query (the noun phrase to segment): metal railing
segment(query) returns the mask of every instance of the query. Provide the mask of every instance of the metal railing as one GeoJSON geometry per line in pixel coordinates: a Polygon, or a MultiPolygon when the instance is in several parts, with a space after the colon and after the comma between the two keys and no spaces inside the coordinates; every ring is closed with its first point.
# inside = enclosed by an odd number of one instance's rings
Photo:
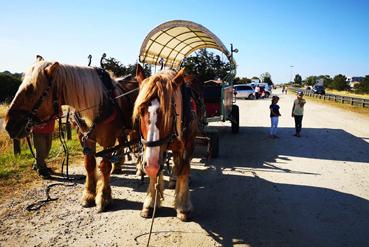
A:
{"type": "Polygon", "coordinates": [[[344,104],[349,104],[353,106],[356,106],[365,108],[369,107],[369,99],[360,98],[344,96],[340,95],[330,94],[324,94],[326,95],[318,94],[314,93],[310,90],[295,88],[290,88],[290,90],[295,92],[300,91],[304,92],[304,95],[307,96],[320,99],[324,101],[331,101],[344,104]]]}

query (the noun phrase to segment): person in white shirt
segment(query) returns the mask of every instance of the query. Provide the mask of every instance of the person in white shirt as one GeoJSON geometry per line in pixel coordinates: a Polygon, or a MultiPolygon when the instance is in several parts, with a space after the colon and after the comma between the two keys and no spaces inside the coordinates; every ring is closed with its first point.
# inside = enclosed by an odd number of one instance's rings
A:
{"type": "Polygon", "coordinates": [[[292,112],[291,116],[294,117],[295,121],[295,129],[296,133],[293,135],[299,137],[302,135],[300,135],[302,127],[302,121],[304,113],[304,105],[306,104],[306,100],[304,99],[303,98],[303,93],[302,91],[298,91],[297,94],[297,99],[295,99],[293,105],[292,112]]]}

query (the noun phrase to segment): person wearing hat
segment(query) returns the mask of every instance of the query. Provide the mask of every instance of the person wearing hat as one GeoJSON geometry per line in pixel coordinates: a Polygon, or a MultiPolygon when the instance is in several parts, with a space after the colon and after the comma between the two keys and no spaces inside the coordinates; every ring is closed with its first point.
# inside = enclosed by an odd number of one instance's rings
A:
{"type": "Polygon", "coordinates": [[[302,122],[304,111],[304,105],[306,104],[306,100],[304,99],[303,98],[303,93],[302,91],[298,91],[297,94],[297,99],[294,100],[292,111],[292,117],[294,117],[295,123],[295,130],[296,132],[294,136],[300,137],[301,135],[300,136],[302,126],[302,122]]]}

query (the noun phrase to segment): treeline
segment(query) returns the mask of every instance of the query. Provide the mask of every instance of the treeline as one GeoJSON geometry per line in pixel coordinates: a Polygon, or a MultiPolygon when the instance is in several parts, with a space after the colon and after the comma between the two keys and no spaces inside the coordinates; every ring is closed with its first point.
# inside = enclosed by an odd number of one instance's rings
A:
{"type": "MultiPolygon", "coordinates": [[[[105,59],[104,60],[103,65],[104,69],[105,69],[112,72],[113,73],[115,77],[122,77],[130,74],[134,76],[136,73],[136,69],[137,65],[136,64],[132,64],[124,65],[118,60],[112,57],[109,58],[105,59]]],[[[150,76],[151,74],[151,69],[149,65],[145,64],[143,67],[145,75],[146,76],[150,76]]]]}
{"type": "Polygon", "coordinates": [[[353,87],[353,89],[350,84],[350,83],[345,75],[340,74],[338,75],[337,75],[332,78],[328,75],[312,76],[307,77],[304,81],[300,82],[296,80],[298,75],[295,76],[295,81],[293,81],[297,84],[303,84],[307,86],[312,86],[316,84],[318,80],[323,81],[325,87],[331,89],[337,90],[339,91],[352,90],[358,93],[369,93],[369,75],[366,75],[362,81],[361,82],[357,82],[353,87]]]}
{"type": "Polygon", "coordinates": [[[3,71],[5,72],[0,72],[0,102],[10,102],[14,96],[18,89],[21,83],[22,79],[22,74],[20,73],[14,73],[14,74],[8,71],[3,71]]]}
{"type": "Polygon", "coordinates": [[[260,82],[267,83],[270,85],[273,85],[273,82],[271,76],[269,72],[265,72],[260,75],[260,77],[255,77],[257,76],[252,77],[251,79],[246,77],[235,77],[234,82],[234,84],[247,84],[252,82],[252,80],[259,80],[260,82]]]}

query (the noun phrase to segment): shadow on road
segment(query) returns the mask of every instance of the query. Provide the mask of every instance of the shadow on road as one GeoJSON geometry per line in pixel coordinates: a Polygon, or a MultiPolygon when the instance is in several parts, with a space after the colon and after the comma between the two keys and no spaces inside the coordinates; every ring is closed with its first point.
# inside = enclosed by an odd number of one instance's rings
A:
{"type": "MultiPolygon", "coordinates": [[[[220,150],[220,156],[219,163],[229,168],[233,166],[242,167],[262,167],[265,163],[272,162],[276,162],[277,158],[281,160],[286,159],[291,156],[295,157],[336,161],[360,162],[369,163],[369,157],[368,153],[369,147],[369,143],[362,138],[356,137],[345,131],[340,129],[327,129],[303,128],[301,138],[294,137],[294,128],[278,128],[278,133],[279,139],[270,139],[268,136],[269,128],[263,127],[240,127],[240,133],[231,135],[229,127],[215,127],[219,130],[220,150]]],[[[213,160],[216,165],[218,160],[213,160]]]]}
{"type": "Polygon", "coordinates": [[[236,244],[247,244],[251,246],[369,246],[369,201],[353,195],[329,189],[316,187],[290,184],[274,183],[258,177],[255,172],[252,176],[223,175],[224,168],[264,168],[274,172],[298,173],[308,175],[319,175],[298,171],[284,170],[270,164],[280,160],[287,160],[289,156],[337,161],[369,162],[369,158],[364,150],[369,150],[369,144],[362,140],[342,130],[330,129],[304,129],[302,138],[293,137],[293,128],[279,128],[280,139],[267,139],[268,128],[241,128],[239,134],[231,135],[229,127],[221,128],[217,127],[220,131],[221,150],[219,158],[208,161],[206,170],[192,170],[192,199],[195,206],[194,221],[201,225],[213,239],[223,246],[232,246],[236,244]],[[351,155],[348,151],[353,149],[355,155],[351,155]]]}

